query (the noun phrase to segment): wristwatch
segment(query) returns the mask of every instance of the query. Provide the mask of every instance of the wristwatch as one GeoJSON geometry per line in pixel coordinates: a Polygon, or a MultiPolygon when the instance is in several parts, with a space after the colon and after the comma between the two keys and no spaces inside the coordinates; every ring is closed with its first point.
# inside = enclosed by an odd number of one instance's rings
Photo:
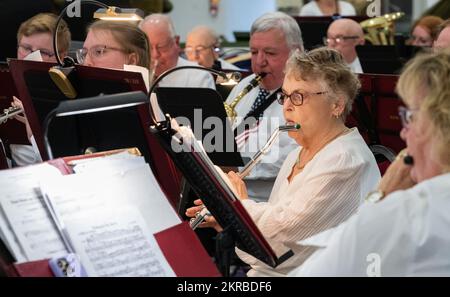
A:
{"type": "Polygon", "coordinates": [[[376,190],[368,193],[365,199],[366,202],[375,203],[382,199],[385,195],[386,194],[382,191],[380,190],[376,190]]]}

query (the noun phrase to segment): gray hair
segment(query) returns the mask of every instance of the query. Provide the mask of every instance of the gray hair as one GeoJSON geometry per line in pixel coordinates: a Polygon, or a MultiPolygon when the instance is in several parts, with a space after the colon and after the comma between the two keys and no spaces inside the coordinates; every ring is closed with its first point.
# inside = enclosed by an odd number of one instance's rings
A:
{"type": "Polygon", "coordinates": [[[169,16],[162,14],[154,13],[156,14],[151,14],[149,15],[143,20],[139,23],[139,28],[142,29],[144,25],[145,24],[149,22],[156,23],[161,23],[165,25],[167,27],[171,37],[175,37],[176,33],[175,28],[173,22],[169,16]]]}
{"type": "Polygon", "coordinates": [[[286,42],[289,48],[292,50],[298,49],[303,50],[303,43],[302,34],[300,28],[295,19],[288,15],[282,12],[271,12],[263,15],[254,21],[251,28],[250,35],[259,32],[265,32],[274,29],[279,29],[284,33],[286,42]]]}

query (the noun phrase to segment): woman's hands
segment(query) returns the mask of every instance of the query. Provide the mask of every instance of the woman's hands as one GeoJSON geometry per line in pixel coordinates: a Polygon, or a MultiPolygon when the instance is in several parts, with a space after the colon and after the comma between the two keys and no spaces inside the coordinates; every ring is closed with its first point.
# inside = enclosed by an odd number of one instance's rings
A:
{"type": "Polygon", "coordinates": [[[411,166],[404,163],[403,159],[407,155],[406,150],[402,150],[398,155],[394,161],[388,168],[380,182],[378,189],[383,192],[385,196],[393,192],[398,190],[402,190],[410,188],[415,185],[415,183],[410,176],[411,166]]]}
{"type": "MultiPolygon", "coordinates": [[[[25,124],[27,133],[28,140],[29,138],[30,140],[33,134],[31,128],[27,119],[25,115],[15,115],[14,118],[24,124],[25,124]]],[[[13,101],[11,104],[12,108],[13,107],[21,108],[23,111],[23,105],[21,101],[21,100],[14,96],[13,97],[13,101]]]]}
{"type": "MultiPolygon", "coordinates": [[[[223,229],[217,222],[213,216],[209,215],[205,215],[205,217],[204,222],[199,225],[200,228],[214,228],[217,232],[221,232],[223,229]]],[[[201,210],[205,207],[200,199],[194,201],[195,206],[191,207],[186,210],[186,216],[190,217],[191,218],[195,218],[197,214],[201,212],[201,210]]]]}
{"type": "Polygon", "coordinates": [[[240,177],[239,175],[232,171],[231,171],[227,173],[230,181],[234,187],[235,190],[238,197],[238,198],[243,199],[248,199],[248,195],[245,183],[243,181],[240,177]]]}

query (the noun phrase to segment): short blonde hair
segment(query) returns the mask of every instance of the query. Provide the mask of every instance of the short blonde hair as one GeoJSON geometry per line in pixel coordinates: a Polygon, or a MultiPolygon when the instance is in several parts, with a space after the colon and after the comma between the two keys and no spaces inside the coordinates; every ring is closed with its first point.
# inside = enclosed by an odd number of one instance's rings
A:
{"type": "Polygon", "coordinates": [[[147,35],[140,29],[136,23],[119,21],[111,21],[99,20],[90,25],[88,29],[94,31],[98,30],[111,32],[113,37],[123,48],[126,53],[135,53],[137,56],[137,65],[149,68],[150,64],[149,47],[149,43],[147,35]]]}
{"type": "MultiPolygon", "coordinates": [[[[19,28],[17,35],[17,42],[19,43],[23,36],[29,37],[35,34],[47,33],[53,36],[57,22],[58,16],[52,13],[40,13],[22,23],[19,28]]],[[[67,53],[69,49],[70,45],[71,38],[71,34],[67,24],[64,20],[61,20],[59,25],[58,32],[58,49],[59,53],[67,53]]]]}
{"type": "Polygon", "coordinates": [[[431,52],[418,55],[406,65],[399,79],[397,86],[397,92],[402,99],[407,103],[421,91],[425,94],[421,105],[421,109],[426,112],[431,121],[435,131],[433,135],[436,141],[435,154],[438,158],[438,160],[443,166],[445,172],[450,172],[450,155],[448,151],[450,144],[450,49],[446,49],[438,52],[431,52]]]}
{"type": "Polygon", "coordinates": [[[343,95],[345,99],[345,107],[340,119],[344,121],[351,111],[354,100],[359,91],[361,85],[359,79],[349,68],[338,51],[324,47],[321,47],[307,52],[295,51],[288,61],[285,70],[286,75],[293,75],[295,79],[299,80],[301,79],[306,81],[311,80],[323,80],[331,90],[331,97],[336,94],[343,95]]]}

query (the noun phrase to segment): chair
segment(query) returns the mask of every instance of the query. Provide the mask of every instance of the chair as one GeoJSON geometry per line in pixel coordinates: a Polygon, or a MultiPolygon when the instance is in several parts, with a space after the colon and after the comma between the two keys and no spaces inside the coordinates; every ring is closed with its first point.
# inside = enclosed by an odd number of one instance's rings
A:
{"type": "Polygon", "coordinates": [[[381,175],[385,175],[384,174],[391,163],[395,160],[396,156],[395,152],[391,149],[385,146],[381,145],[369,145],[369,149],[371,150],[374,155],[378,165],[381,175]]]}

